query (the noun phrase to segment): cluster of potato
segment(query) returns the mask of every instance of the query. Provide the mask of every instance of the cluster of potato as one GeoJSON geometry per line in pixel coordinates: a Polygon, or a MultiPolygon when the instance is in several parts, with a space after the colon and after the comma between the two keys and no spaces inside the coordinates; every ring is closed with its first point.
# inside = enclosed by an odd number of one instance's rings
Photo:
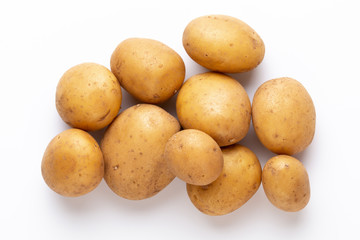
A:
{"type": "Polygon", "coordinates": [[[249,71],[259,65],[263,59],[265,51],[264,43],[258,34],[247,24],[235,18],[222,15],[210,15],[197,18],[188,24],[183,34],[183,46],[193,60],[212,71],[191,76],[184,84],[185,66],[181,57],[173,50],[159,41],[139,38],[130,38],[120,43],[111,56],[111,71],[96,63],[84,63],[70,68],[60,79],[56,92],[56,107],[62,119],[72,127],[56,136],[49,144],[44,154],[41,167],[44,180],[51,189],[64,196],[80,196],[91,191],[104,179],[113,192],[126,199],[139,200],[153,196],[163,189],[176,177],[186,182],[188,195],[192,203],[202,212],[209,215],[224,215],[238,209],[254,195],[262,182],[267,198],[277,207],[286,211],[299,211],[307,205],[310,195],[309,179],[306,170],[300,161],[290,156],[304,150],[312,141],[315,128],[315,110],[312,100],[305,88],[296,80],[289,78],[280,78],[267,81],[259,87],[254,96],[252,106],[246,91],[239,82],[225,74],[249,71]],[[251,118],[257,136],[265,147],[278,155],[268,160],[262,171],[258,158],[250,149],[237,143],[245,137],[250,127],[251,118]],[[127,108],[119,114],[122,99],[121,87],[143,103],[127,108]],[[166,101],[178,92],[176,104],[177,119],[155,104],[166,101]],[[101,129],[108,126],[100,144],[87,132],[101,129]]]}

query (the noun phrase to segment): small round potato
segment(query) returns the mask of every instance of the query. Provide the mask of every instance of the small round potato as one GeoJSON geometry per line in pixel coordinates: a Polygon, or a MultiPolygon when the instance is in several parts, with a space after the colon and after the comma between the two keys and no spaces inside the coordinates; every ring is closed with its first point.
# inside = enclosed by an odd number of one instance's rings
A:
{"type": "Polygon", "coordinates": [[[138,104],[127,109],[121,113],[113,122],[106,131],[101,143],[105,164],[105,174],[104,178],[109,187],[118,195],[127,199],[138,200],[148,198],[155,195],[169,184],[175,177],[169,170],[163,155],[166,142],[171,136],[180,130],[180,126],[177,120],[171,115],[161,108],[157,106],[149,104],[138,104]]]}
{"type": "Polygon", "coordinates": [[[121,106],[122,96],[120,85],[115,76],[104,66],[94,63],[84,63],[75,66],[66,71],[59,81],[56,92],[56,108],[62,119],[68,124],[73,127],[89,131],[93,131],[101,129],[108,125],[117,115],[121,106]]]}
{"type": "Polygon", "coordinates": [[[193,129],[188,129],[179,132],[173,135],[166,144],[164,154],[165,160],[167,161],[170,171],[176,176],[187,183],[195,185],[206,185],[216,180],[223,168],[223,158],[220,147],[218,145],[210,136],[203,132],[193,129]]]}
{"type": "Polygon", "coordinates": [[[155,104],[163,102],[167,100],[177,92],[183,83],[185,76],[185,66],[181,57],[173,49],[158,41],[150,39],[138,38],[130,38],[120,43],[114,51],[111,57],[111,69],[119,81],[122,87],[126,89],[130,94],[142,102],[155,104]]]}
{"type": "Polygon", "coordinates": [[[186,81],[180,91],[177,98],[176,107],[177,115],[181,124],[184,129],[198,129],[208,134],[221,146],[226,146],[234,144],[244,138],[249,130],[251,118],[251,104],[248,96],[245,90],[239,82],[228,76],[220,73],[208,72],[207,73],[199,74],[193,76],[186,81]]]}
{"type": "Polygon", "coordinates": [[[315,131],[315,122],[316,116],[314,104],[310,96],[301,83],[294,79],[290,78],[277,78],[263,83],[257,90],[254,96],[252,108],[253,119],[253,125],[257,136],[264,146],[274,153],[279,154],[293,155],[302,151],[312,142],[315,131]]]}
{"type": "Polygon", "coordinates": [[[227,214],[232,212],[244,205],[257,191],[261,183],[261,166],[255,154],[249,149],[243,146],[236,144],[222,149],[224,160],[224,167],[222,172],[218,178],[211,184],[204,186],[198,186],[187,184],[187,192],[191,201],[197,209],[206,214],[214,216],[227,214]]]}
{"type": "Polygon", "coordinates": [[[285,211],[294,212],[301,210],[308,204],[310,197],[310,185],[308,175],[306,169],[300,161],[293,157],[285,155],[278,155],[268,160],[264,167],[262,174],[262,181],[264,190],[267,197],[274,206],[285,211]]]}
{"type": "Polygon", "coordinates": [[[222,15],[210,15],[197,18],[191,21],[184,30],[183,37],[183,45],[186,51],[193,60],[199,64],[213,71],[232,73],[249,71],[259,65],[264,58],[265,48],[263,41],[260,37],[252,28],[242,21],[233,17],[222,15]]]}
{"type": "Polygon", "coordinates": [[[79,129],[68,129],[59,134],[50,142],[45,151],[42,161],[41,167],[42,175],[46,183],[52,190],[61,195],[69,197],[75,197],[83,195],[95,189],[102,180],[104,173],[104,169],[103,156],[99,146],[96,141],[91,135],[84,131],[79,129]]]}

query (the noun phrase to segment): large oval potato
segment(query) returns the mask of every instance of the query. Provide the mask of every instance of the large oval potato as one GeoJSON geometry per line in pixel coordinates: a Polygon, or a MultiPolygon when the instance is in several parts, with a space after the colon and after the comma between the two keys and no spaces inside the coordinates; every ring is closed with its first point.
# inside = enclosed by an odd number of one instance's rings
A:
{"type": "Polygon", "coordinates": [[[56,91],[56,107],[59,114],[64,121],[71,126],[89,131],[93,131],[101,129],[110,124],[113,119],[117,116],[121,105],[122,98],[121,87],[115,76],[104,66],[94,63],[84,63],[75,66],[66,71],[59,81],[56,91]]]}
{"type": "Polygon", "coordinates": [[[126,89],[130,94],[139,100],[146,103],[160,103],[166,101],[178,91],[184,81],[185,75],[185,66],[181,57],[173,49],[158,41],[150,39],[138,38],[129,38],[120,43],[114,51],[111,57],[111,69],[119,81],[122,87],[126,89]]]}
{"type": "Polygon", "coordinates": [[[208,134],[221,146],[225,146],[233,144],[239,141],[246,136],[250,126],[251,116],[251,104],[248,96],[241,84],[234,79],[224,74],[212,72],[198,74],[193,76],[186,81],[179,92],[176,103],[176,107],[177,115],[181,124],[184,129],[198,129],[208,134]]]}
{"type": "Polygon", "coordinates": [[[276,78],[268,81],[262,84],[257,90],[253,98],[252,111],[253,116],[252,120],[256,134],[263,145],[274,153],[292,155],[303,151],[312,141],[314,136],[316,116],[314,104],[309,94],[300,82],[291,78],[276,78]]]}
{"type": "Polygon", "coordinates": [[[106,131],[101,143],[105,164],[105,173],[104,178],[109,187],[118,195],[125,198],[136,200],[148,198],[156,194],[170,183],[175,177],[169,170],[163,155],[166,142],[171,136],[180,130],[180,126],[177,120],[163,109],[154,105],[146,104],[138,104],[127,109],[121,113],[113,122],[106,131]]]}
{"type": "Polygon", "coordinates": [[[221,175],[212,183],[205,186],[198,186],[187,184],[187,192],[191,201],[197,209],[206,214],[215,216],[218,215],[224,215],[234,211],[246,203],[257,191],[261,183],[261,166],[255,154],[249,149],[243,146],[236,144],[222,149],[224,160],[224,165],[221,175]]]}
{"type": "Polygon", "coordinates": [[[191,21],[184,30],[183,37],[183,45],[186,51],[193,60],[199,64],[213,71],[232,73],[249,71],[259,65],[264,58],[265,48],[263,41],[260,37],[252,28],[242,21],[233,17],[222,15],[210,15],[197,18],[191,21]]]}
{"type": "Polygon", "coordinates": [[[187,183],[198,185],[206,185],[216,180],[222,171],[223,165],[223,157],[220,148],[216,142],[207,134],[198,130],[192,129],[187,129],[174,134],[167,142],[165,147],[164,156],[168,164],[170,171],[176,176],[187,183]]]}
{"type": "Polygon", "coordinates": [[[104,173],[104,169],[103,156],[99,146],[96,141],[91,135],[84,131],[79,129],[68,129],[55,136],[47,147],[43,156],[41,167],[42,175],[46,183],[52,190],[61,195],[71,197],[75,197],[83,195],[95,189],[102,180],[104,173]]]}
{"type": "Polygon", "coordinates": [[[300,161],[293,157],[285,155],[278,155],[268,160],[264,167],[262,174],[262,181],[264,190],[267,197],[274,206],[285,211],[294,212],[299,211],[305,207],[308,203],[310,198],[310,185],[308,175],[306,169],[300,161]]]}

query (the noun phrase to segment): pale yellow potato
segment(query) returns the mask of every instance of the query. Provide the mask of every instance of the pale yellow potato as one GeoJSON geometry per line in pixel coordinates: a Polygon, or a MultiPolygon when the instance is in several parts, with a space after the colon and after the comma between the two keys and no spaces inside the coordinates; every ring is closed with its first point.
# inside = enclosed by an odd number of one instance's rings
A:
{"type": "Polygon", "coordinates": [[[252,111],[252,119],[254,128],[257,136],[264,146],[274,153],[280,154],[293,155],[302,151],[312,142],[314,136],[316,116],[314,104],[309,94],[302,84],[294,79],[285,77],[270,80],[262,84],[257,90],[253,98],[252,111]]]}
{"type": "Polygon", "coordinates": [[[236,18],[223,15],[207,15],[195,19],[190,22],[185,29],[183,35],[183,46],[190,57],[199,64],[211,70],[215,71],[231,73],[244,72],[251,70],[260,64],[264,58],[265,50],[264,43],[258,34],[248,25],[244,22],[236,18]]]}
{"type": "Polygon", "coordinates": [[[163,102],[170,98],[180,89],[185,77],[185,66],[181,57],[174,50],[162,43],[156,40],[141,38],[129,38],[120,43],[114,51],[111,57],[111,69],[119,81],[122,87],[133,96],[142,102],[155,104],[163,102]]]}
{"type": "Polygon", "coordinates": [[[84,131],[79,129],[68,129],[55,136],[47,147],[43,156],[41,167],[42,175],[46,183],[52,190],[61,195],[69,197],[75,197],[83,195],[95,189],[102,180],[104,173],[104,167],[103,156],[99,146],[95,139],[91,135],[84,131]]]}
{"type": "Polygon", "coordinates": [[[169,184],[175,177],[169,170],[163,155],[166,142],[171,136],[180,130],[180,126],[177,120],[171,115],[161,108],[157,106],[149,104],[138,104],[127,109],[121,113],[113,122],[106,131],[101,143],[105,164],[105,174],[104,179],[113,192],[122,197],[127,199],[138,200],[148,198],[155,195],[169,184]]]}
{"type": "Polygon", "coordinates": [[[101,129],[110,124],[113,119],[117,116],[121,105],[122,98],[121,87],[115,76],[104,66],[94,63],[84,63],[75,66],[66,71],[59,81],[56,91],[56,107],[59,114],[66,123],[73,127],[89,131],[93,131],[101,129]]]}
{"type": "Polygon", "coordinates": [[[179,92],[177,99],[176,106],[177,115],[181,124],[184,129],[198,129],[208,134],[221,146],[225,146],[233,144],[244,138],[249,130],[251,118],[251,104],[248,96],[241,84],[234,79],[224,74],[212,72],[198,74],[193,76],[186,81],[179,92]]]}
{"type": "Polygon", "coordinates": [[[263,188],[267,197],[272,204],[278,208],[285,211],[292,212],[300,211],[302,209],[308,204],[310,197],[310,186],[308,174],[304,166],[300,161],[293,157],[285,155],[278,155],[268,160],[264,167],[262,174],[262,178],[263,188]]]}
{"type": "Polygon", "coordinates": [[[255,154],[249,149],[240,145],[235,144],[233,145],[222,149],[224,160],[224,166],[221,174],[215,181],[208,185],[204,186],[198,186],[187,184],[187,192],[190,199],[196,208],[205,214],[215,216],[228,214],[234,211],[244,205],[257,191],[261,183],[261,166],[255,154]]]}
{"type": "Polygon", "coordinates": [[[166,144],[164,154],[165,159],[171,172],[176,176],[187,183],[198,185],[206,185],[216,180],[223,168],[223,158],[221,150],[217,143],[207,134],[198,130],[192,129],[188,129],[179,132],[173,135],[166,144]]]}

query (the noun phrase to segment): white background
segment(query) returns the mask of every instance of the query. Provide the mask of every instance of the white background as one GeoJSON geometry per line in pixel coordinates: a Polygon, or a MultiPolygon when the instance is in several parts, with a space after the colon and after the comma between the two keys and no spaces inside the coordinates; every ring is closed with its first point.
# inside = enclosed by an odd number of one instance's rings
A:
{"type": "MultiPolygon", "coordinates": [[[[358,1],[343,0],[261,1],[251,0],[239,1],[139,1],[0,1],[0,93],[1,126],[0,135],[0,239],[249,239],[360,239],[359,230],[360,202],[359,191],[360,173],[359,140],[360,132],[359,61],[360,49],[358,1]],[[109,67],[111,53],[122,40],[131,37],[143,37],[157,39],[175,50],[183,57],[187,70],[186,78],[207,70],[199,66],[188,57],[182,46],[182,31],[193,18],[214,13],[234,16],[246,22],[256,30],[265,42],[266,52],[263,63],[252,72],[232,75],[245,87],[251,100],[257,87],[266,80],[284,76],[292,77],[300,81],[312,96],[317,112],[316,134],[311,146],[297,157],[303,162],[308,171],[311,184],[311,198],[307,207],[298,213],[286,213],[272,206],[266,198],[261,186],[253,198],[235,212],[221,217],[210,217],[199,212],[191,203],[187,196],[184,183],[176,179],[165,189],[153,198],[140,201],[131,201],[120,198],[107,187],[104,181],[92,192],[80,198],[65,198],[51,191],[43,181],[40,168],[43,153],[48,143],[55,135],[68,128],[58,116],[55,106],[55,91],[58,80],[67,69],[82,62],[95,62],[109,67]]],[[[251,130],[241,143],[253,150],[257,154],[262,166],[273,154],[263,148],[251,130]]],[[[124,96],[122,110],[137,102],[123,91],[124,96]]],[[[170,102],[161,106],[174,114],[175,97],[170,102]]],[[[103,131],[92,133],[99,140],[103,131]]]]}

